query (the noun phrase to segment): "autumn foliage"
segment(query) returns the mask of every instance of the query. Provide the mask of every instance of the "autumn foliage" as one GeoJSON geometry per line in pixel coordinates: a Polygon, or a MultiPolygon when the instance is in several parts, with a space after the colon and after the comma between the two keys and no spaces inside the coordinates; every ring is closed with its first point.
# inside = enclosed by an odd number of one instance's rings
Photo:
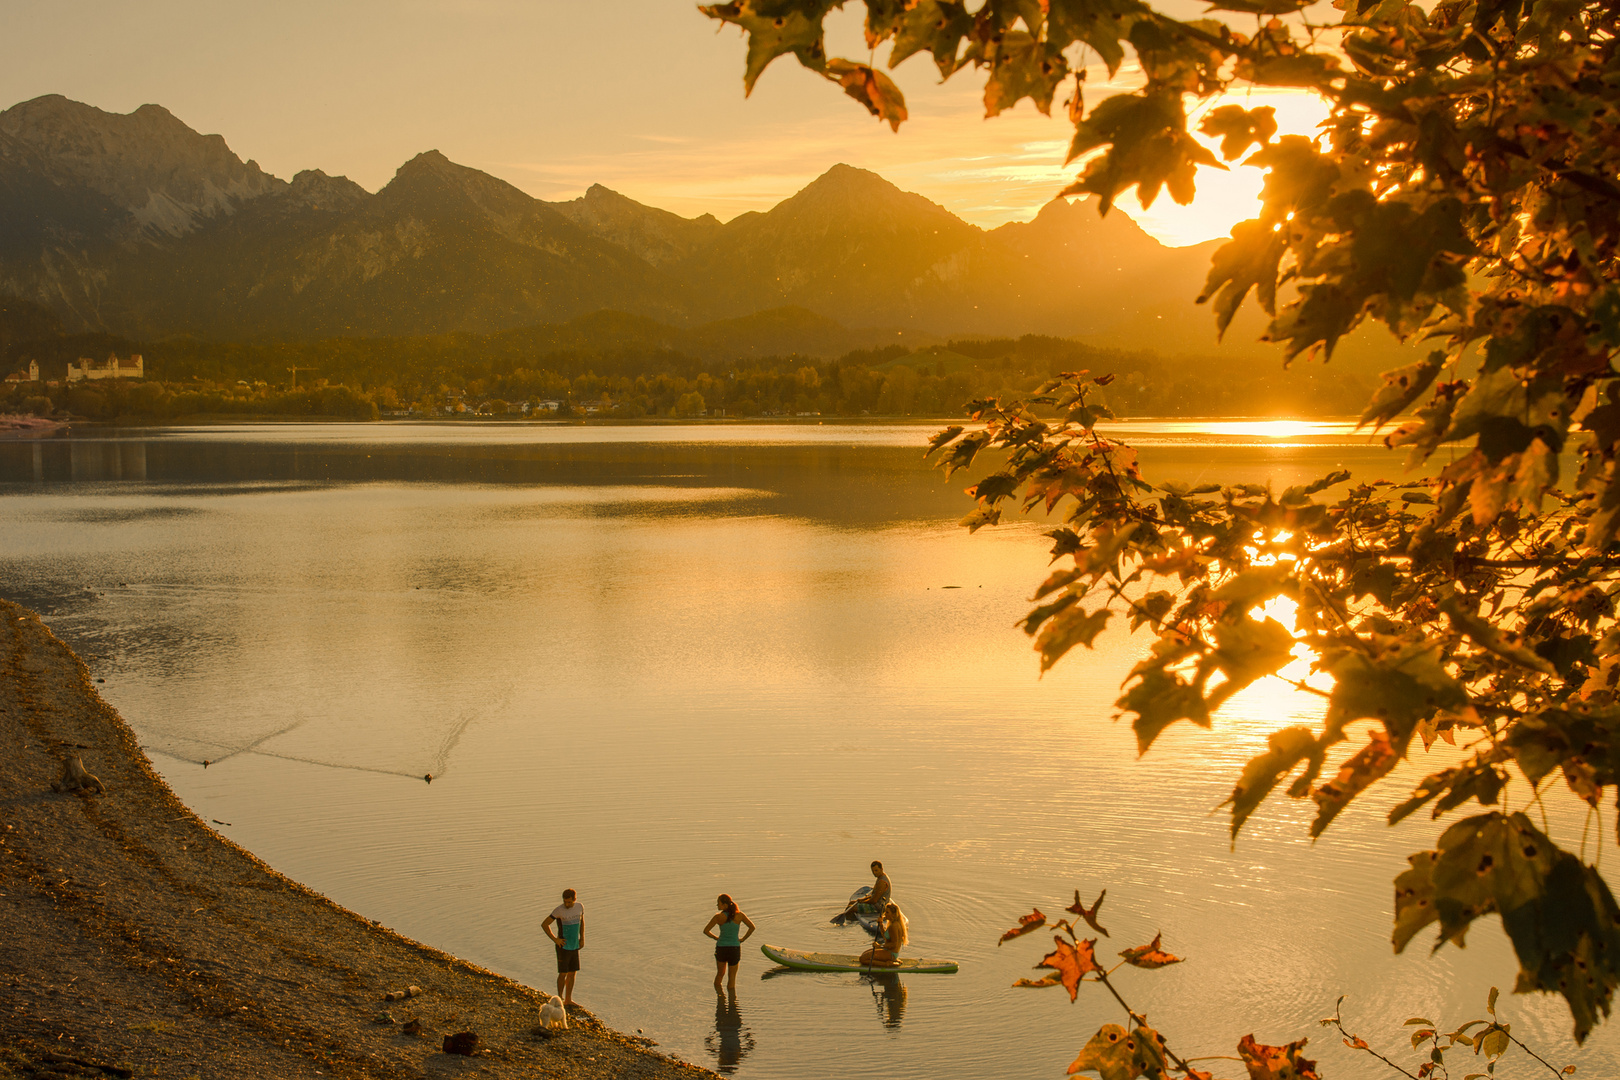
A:
{"type": "MultiPolygon", "coordinates": [[[[1316,803],[1315,836],[1404,759],[1442,739],[1461,757],[1422,780],[1391,821],[1427,808],[1435,819],[1474,805],[1396,878],[1395,948],[1434,925],[1439,948],[1488,914],[1499,915],[1521,965],[1515,990],[1557,992],[1569,1003],[1577,1042],[1609,1013],[1620,972],[1620,907],[1584,851],[1568,851],[1517,809],[1564,792],[1596,811],[1620,786],[1620,373],[1620,6],[1588,0],[1336,0],[1337,18],[1324,26],[1297,0],[1215,0],[1217,18],[1177,21],[1136,0],[945,0],[871,0],[865,6],[868,44],[890,43],[889,63],[926,53],[944,76],[978,70],[990,116],[1026,97],[1045,112],[1065,85],[1079,175],[1067,191],[1092,195],[1103,212],[1126,190],[1190,201],[1199,167],[1225,167],[1188,129],[1189,107],[1211,101],[1198,130],[1220,143],[1220,158],[1266,170],[1262,211],[1216,252],[1204,291],[1220,333],[1251,297],[1272,317],[1266,335],[1285,357],[1330,357],[1337,341],[1367,322],[1433,346],[1425,358],[1388,375],[1361,418],[1414,468],[1448,447],[1449,462],[1399,484],[1335,473],[1279,493],[1263,485],[1181,487],[1144,476],[1130,447],[1098,431],[1107,376],[1063,375],[1025,401],[971,403],[972,428],[947,428],[930,445],[950,473],[995,450],[998,466],[968,490],[978,504],[965,526],[994,525],[1006,510],[1055,514],[1051,571],[1024,622],[1045,670],[1119,620],[1152,636],[1116,703],[1145,753],[1172,724],[1209,726],[1234,694],[1308,653],[1324,701],[1319,723],[1280,728],[1237,778],[1230,800],[1233,835],[1277,791],[1316,803]],[[1212,100],[1240,85],[1300,88],[1317,94],[1331,110],[1317,137],[1278,136],[1271,112],[1212,100]],[[1140,88],[1087,102],[1083,89],[1089,61],[1116,73],[1129,55],[1141,66],[1140,88]]],[[[821,24],[836,0],[751,0],[704,9],[749,31],[749,79],[783,52],[843,83],[822,52],[821,24]]],[[[894,122],[904,106],[866,91],[865,105],[894,122]]]]}
{"type": "MultiPolygon", "coordinates": [[[[1162,934],[1156,934],[1152,942],[1118,951],[1119,961],[1109,968],[1097,957],[1098,938],[1082,938],[1072,922],[1062,918],[1053,924],[1053,949],[1034,966],[1049,973],[1037,979],[1021,978],[1012,985],[1019,988],[1064,987],[1072,1002],[1077,1001],[1082,983],[1090,981],[1106,989],[1124,1010],[1130,1025],[1105,1024],[1089,1039],[1066,1071],[1070,1074],[1086,1071],[1096,1072],[1103,1080],[1164,1080],[1177,1072],[1190,1080],[1213,1080],[1213,1075],[1171,1049],[1164,1035],[1147,1024],[1147,1018],[1129,1005],[1110,976],[1124,966],[1154,971],[1183,961],[1162,948],[1162,934]]],[[[1257,1043],[1251,1033],[1240,1040],[1236,1049],[1252,1080],[1319,1080],[1313,1063],[1300,1055],[1306,1039],[1280,1047],[1257,1043]]],[[[1107,937],[1107,932],[1094,924],[1106,890],[1088,910],[1081,903],[1077,889],[1075,904],[1068,909],[1082,916],[1085,923],[1107,937]]],[[[1001,942],[1023,935],[1046,923],[1037,909],[1034,915],[1022,917],[1019,924],[1002,935],[1001,942]]]]}

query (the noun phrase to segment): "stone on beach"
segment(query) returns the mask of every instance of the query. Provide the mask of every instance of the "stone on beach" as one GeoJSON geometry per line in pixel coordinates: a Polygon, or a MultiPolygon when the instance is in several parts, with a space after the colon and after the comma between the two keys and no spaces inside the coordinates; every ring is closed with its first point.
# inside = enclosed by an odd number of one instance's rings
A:
{"type": "Polygon", "coordinates": [[[466,1031],[444,1036],[442,1049],[443,1053],[465,1056],[473,1056],[477,1054],[479,1047],[479,1037],[475,1032],[466,1031]]]}

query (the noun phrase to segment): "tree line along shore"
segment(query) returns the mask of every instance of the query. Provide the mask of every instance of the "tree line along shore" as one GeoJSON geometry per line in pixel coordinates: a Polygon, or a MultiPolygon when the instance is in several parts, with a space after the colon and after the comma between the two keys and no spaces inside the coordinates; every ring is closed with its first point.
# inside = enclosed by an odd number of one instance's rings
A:
{"type": "Polygon", "coordinates": [[[718,344],[671,336],[675,332],[610,312],[571,324],[493,334],[403,338],[348,337],[296,342],[214,342],[190,339],[143,342],[102,334],[67,334],[39,310],[9,301],[0,314],[0,412],[111,422],[169,422],[197,415],[369,419],[392,416],[587,417],[621,420],[652,418],[891,417],[956,416],[971,399],[1023,396],[1060,372],[1084,370],[1115,375],[1103,402],[1121,416],[1340,415],[1358,412],[1391,358],[1372,354],[1323,365],[1294,365],[1244,354],[1186,357],[1095,346],[1074,339],[1045,336],[937,339],[816,353],[795,346],[850,338],[763,323],[718,344]],[[142,354],[145,377],[67,383],[68,363],[142,354]],[[26,380],[30,362],[38,366],[39,380],[26,380]]]}

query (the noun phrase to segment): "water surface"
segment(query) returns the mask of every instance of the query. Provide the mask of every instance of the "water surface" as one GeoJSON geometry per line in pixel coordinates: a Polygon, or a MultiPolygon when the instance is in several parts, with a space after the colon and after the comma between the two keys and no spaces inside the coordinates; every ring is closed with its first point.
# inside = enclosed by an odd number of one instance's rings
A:
{"type": "MultiPolygon", "coordinates": [[[[1105,888],[1103,956],[1163,934],[1183,965],[1119,974],[1122,991],[1185,1055],[1228,1054],[1243,1033],[1274,1044],[1309,1035],[1330,1078],[1384,1076],[1316,1025],[1340,994],[1360,1033],[1393,1052],[1407,1015],[1474,1019],[1490,985],[1510,988],[1517,965],[1491,919],[1462,951],[1390,953],[1391,879],[1438,831],[1425,819],[1386,829],[1381,816],[1418,774],[1410,768],[1310,845],[1305,830],[1314,808],[1283,800],[1256,815],[1233,851],[1218,804],[1271,728],[1317,717],[1320,703],[1277,685],[1259,684],[1227,706],[1210,734],[1182,724],[1140,761],[1111,704],[1146,640],[1111,632],[1042,679],[1027,639],[1013,628],[1048,560],[1036,522],[969,534],[955,526],[969,501],[920,458],[929,427],[894,425],[588,427],[534,424],[368,424],[135,430],[0,445],[0,583],[82,653],[167,780],[202,817],[285,873],[397,930],[541,988],[553,982],[553,955],[538,926],[564,886],[578,889],[589,916],[578,998],[610,1022],[696,1062],[757,1078],[1059,1076],[1092,1031],[1122,1015],[1107,993],[1011,990],[1050,945],[1042,934],[997,948],[997,934],[1036,904],[1048,912],[1105,888]],[[777,973],[749,946],[734,1000],[713,994],[710,944],[699,934],[719,890],[735,895],[769,942],[802,949],[857,951],[859,933],[826,924],[875,857],[888,864],[919,955],[958,959],[960,975],[889,978],[777,973]]],[[[1343,466],[1401,479],[1397,460],[1340,424],[1288,429],[1134,422],[1116,430],[1140,446],[1150,479],[1296,484],[1343,466]]],[[[1620,1066],[1620,1042],[1602,1029],[1582,1052],[1569,1048],[1567,1011],[1555,999],[1503,997],[1513,1029],[1596,1075],[1620,1066]]],[[[1575,844],[1581,821],[1553,821],[1575,844]]]]}

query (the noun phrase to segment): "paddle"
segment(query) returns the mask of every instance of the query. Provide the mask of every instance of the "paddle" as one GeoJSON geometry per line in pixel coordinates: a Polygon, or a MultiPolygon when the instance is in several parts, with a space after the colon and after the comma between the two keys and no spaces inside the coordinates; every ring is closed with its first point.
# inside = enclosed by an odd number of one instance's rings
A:
{"type": "Polygon", "coordinates": [[[842,926],[846,924],[848,920],[854,917],[854,910],[862,898],[870,894],[872,890],[870,886],[863,886],[854,892],[849,900],[848,905],[844,911],[829,920],[832,925],[842,926]]]}

